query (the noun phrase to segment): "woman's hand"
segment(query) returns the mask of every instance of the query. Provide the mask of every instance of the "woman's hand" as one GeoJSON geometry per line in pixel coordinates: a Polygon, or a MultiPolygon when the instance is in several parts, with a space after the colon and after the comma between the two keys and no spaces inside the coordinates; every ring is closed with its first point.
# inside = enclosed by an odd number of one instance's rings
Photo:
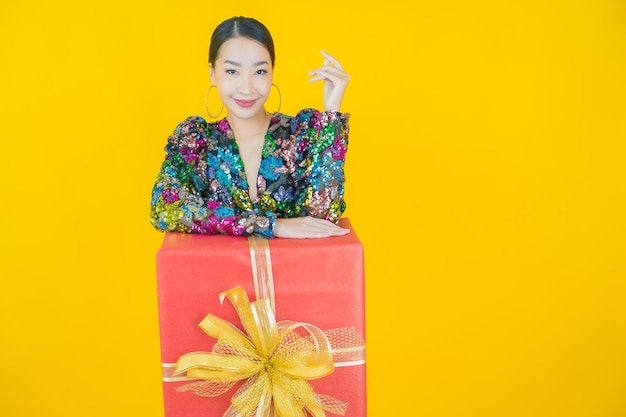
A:
{"type": "Polygon", "coordinates": [[[324,51],[320,51],[324,57],[324,65],[308,73],[315,76],[308,81],[312,82],[324,80],[324,111],[339,111],[342,100],[349,81],[350,77],[343,69],[340,63],[333,57],[324,51]]]}
{"type": "Polygon", "coordinates": [[[342,228],[327,220],[306,216],[308,217],[286,218],[276,219],[274,225],[274,236],[282,238],[320,238],[345,235],[351,230],[342,228]]]}

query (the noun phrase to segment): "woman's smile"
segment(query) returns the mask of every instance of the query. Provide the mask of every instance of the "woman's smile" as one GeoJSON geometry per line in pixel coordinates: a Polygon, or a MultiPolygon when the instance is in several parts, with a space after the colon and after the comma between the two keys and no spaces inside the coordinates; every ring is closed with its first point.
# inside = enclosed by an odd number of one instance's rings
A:
{"type": "Polygon", "coordinates": [[[247,108],[251,107],[255,104],[257,100],[256,99],[252,100],[234,99],[233,99],[235,103],[239,106],[243,108],[247,108]]]}

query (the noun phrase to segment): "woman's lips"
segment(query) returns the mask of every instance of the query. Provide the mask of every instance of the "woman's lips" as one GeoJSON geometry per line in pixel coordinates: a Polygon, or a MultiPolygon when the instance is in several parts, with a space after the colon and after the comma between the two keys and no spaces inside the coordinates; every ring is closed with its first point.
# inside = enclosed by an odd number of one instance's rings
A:
{"type": "Polygon", "coordinates": [[[258,100],[246,100],[234,99],[235,103],[239,106],[244,108],[248,108],[253,106],[256,102],[258,100]]]}

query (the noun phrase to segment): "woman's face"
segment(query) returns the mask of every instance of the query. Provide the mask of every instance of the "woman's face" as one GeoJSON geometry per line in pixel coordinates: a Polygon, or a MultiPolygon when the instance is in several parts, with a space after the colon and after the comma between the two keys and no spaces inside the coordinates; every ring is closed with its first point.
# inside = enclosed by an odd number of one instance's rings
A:
{"type": "Polygon", "coordinates": [[[273,81],[273,70],[270,55],[266,48],[261,44],[253,40],[242,37],[236,37],[230,39],[222,44],[217,57],[210,69],[210,76],[213,83],[217,88],[221,100],[228,110],[229,115],[241,118],[250,118],[265,111],[263,106],[269,96],[273,81]]]}

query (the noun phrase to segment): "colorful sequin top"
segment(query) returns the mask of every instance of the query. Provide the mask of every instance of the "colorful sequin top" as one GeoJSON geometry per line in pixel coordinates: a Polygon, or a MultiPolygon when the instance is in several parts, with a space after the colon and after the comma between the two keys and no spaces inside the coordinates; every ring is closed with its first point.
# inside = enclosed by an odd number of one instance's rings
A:
{"type": "Polygon", "coordinates": [[[308,215],[337,222],[345,209],[344,194],[344,159],[348,144],[349,114],[330,111],[326,113],[307,108],[293,117],[276,113],[271,118],[262,151],[262,157],[257,179],[258,195],[254,202],[250,198],[245,170],[233,132],[226,118],[216,122],[208,122],[198,116],[189,117],[178,125],[168,140],[165,159],[153,187],[151,205],[151,222],[157,230],[192,233],[272,237],[275,217],[289,218],[308,215]]]}

